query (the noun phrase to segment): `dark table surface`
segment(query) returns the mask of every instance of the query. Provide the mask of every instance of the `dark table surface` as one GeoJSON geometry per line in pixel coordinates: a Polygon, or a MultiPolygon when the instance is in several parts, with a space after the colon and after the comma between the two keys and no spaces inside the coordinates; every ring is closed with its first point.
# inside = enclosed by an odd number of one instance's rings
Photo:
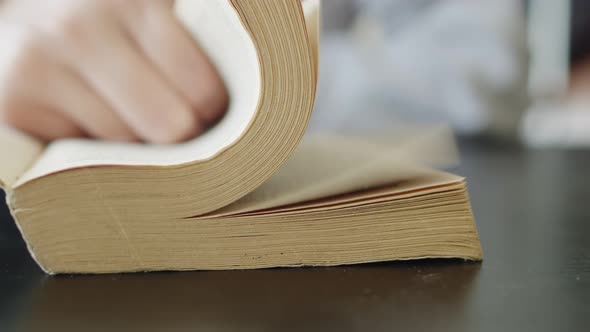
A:
{"type": "Polygon", "coordinates": [[[29,257],[21,239],[4,208],[0,220],[0,331],[100,330],[189,330],[222,331],[391,331],[396,330],[481,331],[590,331],[590,153],[581,151],[530,151],[482,142],[461,143],[463,162],[456,172],[467,177],[485,257],[483,263],[468,263],[456,260],[429,260],[328,268],[280,269],[249,271],[162,273],[94,276],[45,276],[29,257]]]}

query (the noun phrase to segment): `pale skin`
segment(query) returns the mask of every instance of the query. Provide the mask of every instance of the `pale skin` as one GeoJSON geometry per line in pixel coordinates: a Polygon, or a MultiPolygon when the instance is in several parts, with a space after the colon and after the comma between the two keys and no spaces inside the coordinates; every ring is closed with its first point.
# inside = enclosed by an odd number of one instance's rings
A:
{"type": "Polygon", "coordinates": [[[137,141],[161,144],[180,142],[197,136],[222,117],[228,102],[228,96],[222,80],[208,58],[173,15],[173,0],[0,0],[0,122],[19,129],[46,141],[70,137],[85,137],[115,141],[137,141]]]}

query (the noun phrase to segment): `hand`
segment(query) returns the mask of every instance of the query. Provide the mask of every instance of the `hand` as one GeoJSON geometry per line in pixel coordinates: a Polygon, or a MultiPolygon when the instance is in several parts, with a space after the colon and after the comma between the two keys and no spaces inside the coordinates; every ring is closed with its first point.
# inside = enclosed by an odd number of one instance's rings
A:
{"type": "Polygon", "coordinates": [[[68,137],[88,136],[100,139],[126,141],[144,141],[154,143],[173,143],[196,136],[222,116],[227,104],[227,93],[222,81],[210,62],[173,14],[173,0],[5,0],[0,6],[0,121],[46,140],[68,137]]]}

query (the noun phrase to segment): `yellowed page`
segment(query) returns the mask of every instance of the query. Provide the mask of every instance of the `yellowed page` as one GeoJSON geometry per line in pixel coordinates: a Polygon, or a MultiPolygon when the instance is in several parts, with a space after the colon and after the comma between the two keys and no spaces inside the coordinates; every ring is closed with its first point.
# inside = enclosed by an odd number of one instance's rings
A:
{"type": "Polygon", "coordinates": [[[10,128],[0,125],[0,186],[6,189],[10,189],[11,187],[35,161],[41,153],[43,149],[43,143],[29,136],[10,128]]]}
{"type": "Polygon", "coordinates": [[[315,55],[315,61],[316,75],[318,74],[319,62],[319,47],[320,39],[321,17],[321,11],[320,0],[304,0],[303,5],[304,13],[306,21],[309,39],[313,52],[315,55]]]}
{"type": "MultiPolygon", "coordinates": [[[[442,127],[419,130],[415,129],[412,134],[405,135],[405,138],[387,142],[382,138],[378,139],[329,136],[308,137],[280,170],[261,186],[253,192],[234,203],[213,213],[217,214],[234,214],[283,206],[372,188],[429,175],[434,171],[427,166],[434,165],[449,166],[457,162],[455,143],[450,132],[442,127]]],[[[461,181],[460,177],[443,176],[441,181],[461,181]]]]}
{"type": "MultiPolygon", "coordinates": [[[[465,189],[465,183],[464,178],[453,174],[432,169],[423,168],[420,172],[415,172],[415,176],[374,187],[374,188],[331,196],[323,197],[311,200],[305,200],[287,205],[276,205],[261,209],[253,208],[243,208],[239,210],[235,210],[229,207],[206,215],[194,217],[194,219],[202,219],[232,216],[274,215],[282,213],[300,212],[323,211],[363,205],[373,204],[381,202],[389,202],[417,196],[426,196],[443,192],[461,190],[465,189]]],[[[355,181],[354,177],[350,180],[355,181]]]]}

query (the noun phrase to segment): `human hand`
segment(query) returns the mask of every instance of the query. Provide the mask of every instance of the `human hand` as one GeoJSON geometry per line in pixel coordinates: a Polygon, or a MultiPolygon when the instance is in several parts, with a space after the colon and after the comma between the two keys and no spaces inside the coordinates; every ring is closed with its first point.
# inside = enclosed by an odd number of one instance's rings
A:
{"type": "Polygon", "coordinates": [[[228,101],[227,92],[216,70],[173,14],[174,0],[5,0],[0,6],[0,121],[45,140],[85,136],[108,140],[172,143],[191,138],[199,134],[223,115],[228,101]]]}

